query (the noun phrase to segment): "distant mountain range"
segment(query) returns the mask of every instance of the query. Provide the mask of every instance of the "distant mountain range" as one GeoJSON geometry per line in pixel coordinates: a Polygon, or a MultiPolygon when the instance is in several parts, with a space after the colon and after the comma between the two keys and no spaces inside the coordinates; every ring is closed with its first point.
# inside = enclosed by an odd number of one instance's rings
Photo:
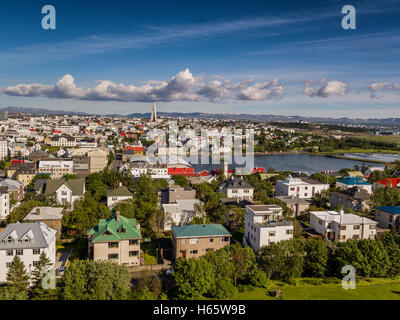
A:
{"type": "MultiPolygon", "coordinates": [[[[219,119],[232,120],[248,120],[259,121],[282,122],[306,122],[332,124],[359,124],[385,126],[400,126],[400,118],[371,118],[367,119],[349,118],[344,117],[340,118],[320,117],[287,116],[279,115],[253,114],[232,114],[210,113],[192,112],[194,113],[168,112],[158,112],[158,116],[176,118],[180,117],[187,118],[219,119]]],[[[26,107],[8,106],[10,107],[0,108],[0,112],[7,111],[11,114],[14,113],[51,115],[79,115],[84,116],[99,115],[101,114],[90,114],[85,112],[81,112],[58,110],[54,110],[42,108],[32,108],[26,107]]],[[[127,115],[117,114],[108,114],[105,116],[122,117],[150,118],[151,113],[132,113],[127,115]]]]}

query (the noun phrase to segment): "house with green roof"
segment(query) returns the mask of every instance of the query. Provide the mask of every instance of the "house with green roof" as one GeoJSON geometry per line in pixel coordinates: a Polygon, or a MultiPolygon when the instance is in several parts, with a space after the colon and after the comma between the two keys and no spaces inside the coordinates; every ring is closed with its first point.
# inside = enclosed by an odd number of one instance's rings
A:
{"type": "Polygon", "coordinates": [[[111,208],[117,203],[120,201],[123,201],[129,199],[133,199],[133,193],[124,186],[121,185],[117,187],[117,188],[109,190],[106,195],[107,197],[107,205],[110,209],[111,208]]]}
{"type": "Polygon", "coordinates": [[[58,203],[63,204],[69,203],[73,208],[73,203],[77,200],[84,196],[85,192],[85,179],[67,179],[62,178],[60,179],[47,179],[40,188],[41,188],[41,193],[47,195],[55,195],[55,199],[58,203]]]}
{"type": "Polygon", "coordinates": [[[182,258],[201,257],[211,250],[218,250],[230,244],[231,235],[222,224],[193,224],[195,225],[172,226],[173,259],[182,258]]]}
{"type": "Polygon", "coordinates": [[[122,265],[131,266],[140,265],[140,242],[142,238],[140,230],[140,226],[135,219],[131,219],[121,216],[118,211],[114,216],[108,219],[100,219],[98,224],[88,231],[89,240],[88,253],[89,258],[98,261],[102,261],[109,260],[114,261],[122,265]]]}

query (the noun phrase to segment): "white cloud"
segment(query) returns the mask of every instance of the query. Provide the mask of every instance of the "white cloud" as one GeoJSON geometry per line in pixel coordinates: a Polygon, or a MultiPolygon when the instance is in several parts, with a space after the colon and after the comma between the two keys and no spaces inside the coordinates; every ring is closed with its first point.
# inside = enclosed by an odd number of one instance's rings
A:
{"type": "Polygon", "coordinates": [[[376,83],[371,83],[368,87],[368,88],[370,92],[370,98],[375,99],[379,99],[383,97],[383,91],[394,91],[400,94],[400,83],[397,83],[391,84],[388,82],[382,82],[378,83],[374,82],[376,83]]]}
{"type": "Polygon", "coordinates": [[[12,96],[39,97],[66,99],[101,101],[138,102],[171,101],[203,101],[218,102],[229,99],[250,100],[264,100],[281,97],[285,90],[285,87],[279,83],[277,79],[269,82],[260,82],[249,85],[250,81],[246,81],[232,82],[217,76],[211,81],[205,82],[202,77],[196,77],[191,73],[189,69],[185,69],[166,81],[151,80],[140,86],[122,84],[118,84],[108,80],[99,81],[97,85],[92,88],[85,89],[77,86],[73,77],[68,74],[62,77],[54,86],[42,84],[22,84],[0,89],[0,93],[12,96]]]}
{"type": "Polygon", "coordinates": [[[326,81],[324,78],[321,82],[320,80],[321,86],[320,84],[319,88],[314,85],[318,82],[312,81],[304,81],[305,85],[303,92],[306,95],[312,97],[316,96],[318,97],[322,97],[326,98],[332,95],[345,96],[348,92],[347,83],[335,80],[326,81]]]}
{"type": "Polygon", "coordinates": [[[283,95],[286,89],[282,84],[277,81],[279,80],[275,78],[273,81],[267,82],[260,82],[242,89],[239,93],[237,97],[240,100],[267,100],[273,98],[281,98],[283,95]]]}

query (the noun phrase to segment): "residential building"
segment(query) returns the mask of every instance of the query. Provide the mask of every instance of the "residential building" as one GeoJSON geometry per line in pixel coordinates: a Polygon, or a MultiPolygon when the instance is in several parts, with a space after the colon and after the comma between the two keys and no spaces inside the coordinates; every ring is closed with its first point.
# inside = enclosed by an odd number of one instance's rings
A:
{"type": "Polygon", "coordinates": [[[282,214],[282,208],[277,205],[250,205],[246,207],[245,222],[244,237],[243,239],[244,245],[250,245],[255,251],[262,247],[285,240],[289,240],[293,238],[293,222],[284,218],[282,214]]]}
{"type": "Polygon", "coordinates": [[[162,210],[166,213],[166,217],[164,225],[164,231],[168,231],[171,230],[172,225],[184,225],[190,223],[194,217],[198,216],[199,213],[197,212],[196,205],[200,205],[201,201],[197,199],[184,199],[180,200],[177,200],[173,203],[162,204],[162,210]]]}
{"type": "Polygon", "coordinates": [[[24,193],[24,183],[19,181],[9,179],[5,179],[1,181],[0,182],[0,186],[6,186],[8,189],[9,194],[10,192],[10,200],[12,199],[16,201],[21,201],[23,197],[24,193]]]}
{"type": "Polygon", "coordinates": [[[42,173],[50,175],[52,179],[59,179],[68,174],[70,175],[73,174],[73,161],[71,160],[60,160],[57,159],[53,160],[40,160],[38,166],[38,173],[42,173]]]}
{"type": "Polygon", "coordinates": [[[90,158],[86,156],[77,156],[73,158],[73,173],[77,176],[83,178],[87,177],[90,173],[90,158]]]}
{"type": "Polygon", "coordinates": [[[0,139],[0,160],[3,160],[7,158],[8,154],[8,144],[7,140],[3,139],[0,139]]]}
{"type": "Polygon", "coordinates": [[[85,192],[85,179],[71,179],[67,180],[62,178],[63,179],[53,179],[44,181],[39,191],[41,193],[47,195],[54,195],[57,202],[61,204],[70,204],[73,208],[73,203],[77,200],[84,196],[85,192]]]}
{"type": "Polygon", "coordinates": [[[174,203],[178,200],[188,200],[195,199],[196,194],[195,190],[189,187],[182,187],[178,185],[171,185],[165,189],[161,190],[161,203],[174,203]]]}
{"type": "Polygon", "coordinates": [[[116,215],[108,219],[100,219],[98,224],[88,232],[89,238],[89,250],[88,257],[96,261],[107,261],[105,260],[115,261],[122,265],[133,266],[140,264],[140,244],[141,238],[140,226],[136,221],[136,219],[129,219],[122,216],[117,211],[116,215]]]}
{"type": "Polygon", "coordinates": [[[361,178],[357,177],[345,177],[342,179],[340,179],[336,181],[336,186],[337,188],[341,188],[345,190],[350,188],[357,187],[365,189],[369,194],[372,194],[372,185],[368,182],[361,178]]]}
{"type": "Polygon", "coordinates": [[[101,148],[77,148],[72,152],[71,156],[74,160],[75,157],[84,157],[84,156],[89,158],[89,170],[90,174],[92,173],[99,172],[103,171],[106,166],[107,166],[108,156],[109,151],[107,149],[101,148]]]}
{"type": "Polygon", "coordinates": [[[399,234],[400,232],[400,206],[378,206],[380,207],[376,207],[375,216],[375,220],[378,221],[378,227],[382,228],[383,229],[390,229],[395,228],[395,229],[399,234]]]}
{"type": "Polygon", "coordinates": [[[205,224],[201,225],[172,226],[172,233],[173,255],[174,259],[182,258],[201,257],[211,250],[217,250],[229,245],[230,243],[231,234],[227,231],[225,227],[220,224],[205,224]]]}
{"type": "Polygon", "coordinates": [[[44,252],[50,261],[51,266],[54,266],[56,258],[56,230],[48,227],[46,224],[39,222],[33,223],[14,223],[8,224],[4,230],[0,234],[0,282],[5,282],[6,280],[7,274],[15,255],[18,255],[23,263],[28,274],[31,274],[37,264],[38,264],[41,253],[44,252]]]}
{"type": "Polygon", "coordinates": [[[247,199],[250,200],[253,198],[254,187],[247,182],[241,178],[237,177],[231,177],[231,178],[227,180],[220,185],[218,186],[217,191],[219,192],[223,192],[229,198],[247,199]]]}
{"type": "Polygon", "coordinates": [[[50,144],[51,146],[66,147],[66,146],[71,147],[76,146],[76,140],[75,138],[71,136],[66,134],[61,134],[63,135],[57,135],[53,136],[50,140],[50,144]]]}
{"type": "Polygon", "coordinates": [[[111,208],[117,203],[120,201],[123,201],[129,199],[133,199],[133,193],[130,191],[124,186],[120,185],[120,186],[114,189],[107,191],[107,205],[110,209],[111,208]]]}
{"type": "Polygon", "coordinates": [[[310,203],[309,201],[302,198],[297,197],[293,195],[289,196],[275,196],[276,199],[278,199],[283,202],[288,206],[288,208],[292,209],[293,211],[294,216],[296,216],[300,215],[304,213],[309,209],[310,203]]]}
{"type": "Polygon", "coordinates": [[[35,163],[36,163],[40,160],[48,159],[50,155],[46,152],[42,150],[37,150],[32,152],[31,152],[28,157],[29,160],[35,163]]]}
{"type": "Polygon", "coordinates": [[[61,225],[63,214],[62,215],[63,207],[34,207],[30,212],[23,220],[25,222],[41,222],[45,224],[49,227],[53,229],[57,230],[57,238],[61,238],[62,224],[61,225]]]}
{"type": "Polygon", "coordinates": [[[10,194],[7,186],[0,186],[0,220],[2,220],[6,219],[10,212],[10,194]]]}
{"type": "Polygon", "coordinates": [[[34,163],[24,161],[26,162],[16,162],[11,165],[7,170],[7,178],[10,179],[16,180],[21,182],[24,183],[24,187],[28,186],[29,184],[32,180],[36,173],[36,168],[34,163]]]}
{"type": "Polygon", "coordinates": [[[343,191],[331,192],[330,201],[330,205],[333,210],[338,206],[342,206],[343,210],[347,210],[351,209],[357,211],[369,210],[372,204],[371,199],[371,195],[365,189],[357,187],[352,187],[354,188],[349,188],[343,191]]]}
{"type": "Polygon", "coordinates": [[[320,193],[325,190],[329,189],[329,184],[322,183],[316,180],[304,177],[300,178],[294,178],[290,174],[286,180],[278,180],[275,189],[275,196],[292,196],[305,199],[310,199],[316,194],[320,193]]]}
{"type": "Polygon", "coordinates": [[[322,235],[327,240],[335,240],[343,242],[349,239],[374,239],[376,235],[376,228],[377,222],[370,219],[342,211],[338,212],[334,211],[310,211],[310,227],[314,229],[317,233],[322,235]]]}

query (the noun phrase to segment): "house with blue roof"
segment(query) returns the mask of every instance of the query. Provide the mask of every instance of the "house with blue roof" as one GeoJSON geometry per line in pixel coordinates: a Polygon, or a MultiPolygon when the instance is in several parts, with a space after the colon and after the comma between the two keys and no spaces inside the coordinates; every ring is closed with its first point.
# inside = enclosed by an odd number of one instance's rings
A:
{"type": "Polygon", "coordinates": [[[350,188],[358,187],[358,188],[366,190],[369,194],[372,194],[372,184],[371,184],[367,181],[359,177],[353,177],[345,176],[345,177],[336,181],[336,187],[341,189],[346,190],[350,188]]]}
{"type": "Polygon", "coordinates": [[[376,221],[378,221],[378,227],[382,228],[383,229],[390,229],[395,228],[397,232],[399,232],[400,234],[400,206],[379,206],[381,207],[376,207],[375,218],[376,221]]]}
{"type": "Polygon", "coordinates": [[[173,255],[173,259],[182,258],[201,257],[211,250],[217,250],[229,245],[230,245],[230,241],[231,235],[222,224],[194,224],[192,225],[172,226],[172,233],[173,255]]]}

